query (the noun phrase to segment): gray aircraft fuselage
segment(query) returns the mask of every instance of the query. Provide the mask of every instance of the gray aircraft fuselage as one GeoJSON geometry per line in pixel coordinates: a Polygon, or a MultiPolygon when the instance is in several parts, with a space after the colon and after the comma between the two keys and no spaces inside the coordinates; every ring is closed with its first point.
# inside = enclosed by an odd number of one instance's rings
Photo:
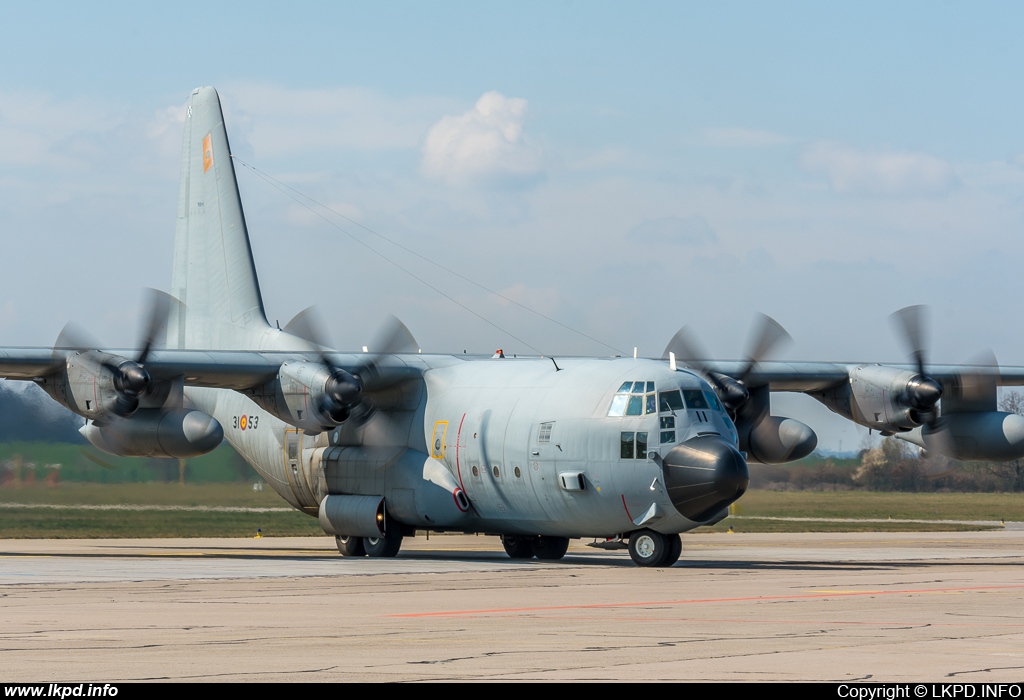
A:
{"type": "Polygon", "coordinates": [[[718,519],[728,504],[743,492],[731,483],[696,512],[686,502],[715,478],[714,466],[688,465],[705,471],[709,478],[696,480],[685,494],[669,493],[674,481],[664,460],[676,446],[697,439],[717,442],[736,453],[736,430],[705,381],[687,370],[671,371],[667,362],[642,359],[492,359],[415,355],[403,359],[422,368],[422,380],[411,380],[382,393],[382,406],[365,424],[306,436],[240,394],[226,390],[186,388],[190,402],[225,425],[225,437],[287,502],[313,515],[325,494],[383,495],[393,516],[407,525],[431,529],[571,537],[608,537],[642,527],[666,533],[682,532],[718,519]]]}

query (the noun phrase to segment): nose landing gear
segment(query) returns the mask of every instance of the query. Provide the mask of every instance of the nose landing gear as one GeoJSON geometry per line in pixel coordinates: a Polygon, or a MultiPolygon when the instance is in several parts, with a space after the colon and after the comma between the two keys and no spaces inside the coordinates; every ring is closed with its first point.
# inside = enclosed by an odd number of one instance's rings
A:
{"type": "Polygon", "coordinates": [[[644,567],[670,567],[678,561],[682,551],[681,537],[677,534],[666,535],[649,529],[644,529],[631,533],[628,548],[631,559],[638,565],[644,567]]]}

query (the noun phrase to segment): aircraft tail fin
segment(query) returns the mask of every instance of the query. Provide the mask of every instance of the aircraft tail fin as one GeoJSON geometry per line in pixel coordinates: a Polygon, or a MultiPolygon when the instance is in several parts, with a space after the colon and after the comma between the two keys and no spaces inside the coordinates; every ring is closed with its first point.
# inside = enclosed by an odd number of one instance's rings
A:
{"type": "Polygon", "coordinates": [[[171,294],[182,303],[173,305],[168,325],[168,348],[261,350],[273,330],[267,322],[242,207],[218,94],[213,87],[199,87],[189,95],[184,131],[171,294]]]}

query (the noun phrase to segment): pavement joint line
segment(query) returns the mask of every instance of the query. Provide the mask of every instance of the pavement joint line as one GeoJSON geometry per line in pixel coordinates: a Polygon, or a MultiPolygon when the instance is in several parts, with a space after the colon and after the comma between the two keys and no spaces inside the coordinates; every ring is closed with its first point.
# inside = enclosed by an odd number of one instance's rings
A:
{"type": "Polygon", "coordinates": [[[508,608],[412,613],[397,613],[384,616],[391,618],[454,617],[479,615],[578,610],[691,605],[702,604],[744,602],[764,602],[874,596],[927,594],[944,594],[958,592],[977,592],[1024,589],[1024,584],[1011,585],[957,587],[926,589],[904,589],[802,594],[798,595],[766,596],[751,596],[724,598],[606,603],[508,608]]]}

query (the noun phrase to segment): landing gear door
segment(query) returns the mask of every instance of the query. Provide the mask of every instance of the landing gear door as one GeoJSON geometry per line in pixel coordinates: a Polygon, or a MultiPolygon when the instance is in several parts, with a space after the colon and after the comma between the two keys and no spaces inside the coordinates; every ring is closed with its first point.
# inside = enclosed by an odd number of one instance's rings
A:
{"type": "Polygon", "coordinates": [[[283,458],[285,462],[285,474],[291,489],[297,501],[305,507],[313,507],[318,504],[310,478],[309,471],[303,463],[303,431],[293,428],[289,428],[284,432],[283,451],[283,458]]]}

